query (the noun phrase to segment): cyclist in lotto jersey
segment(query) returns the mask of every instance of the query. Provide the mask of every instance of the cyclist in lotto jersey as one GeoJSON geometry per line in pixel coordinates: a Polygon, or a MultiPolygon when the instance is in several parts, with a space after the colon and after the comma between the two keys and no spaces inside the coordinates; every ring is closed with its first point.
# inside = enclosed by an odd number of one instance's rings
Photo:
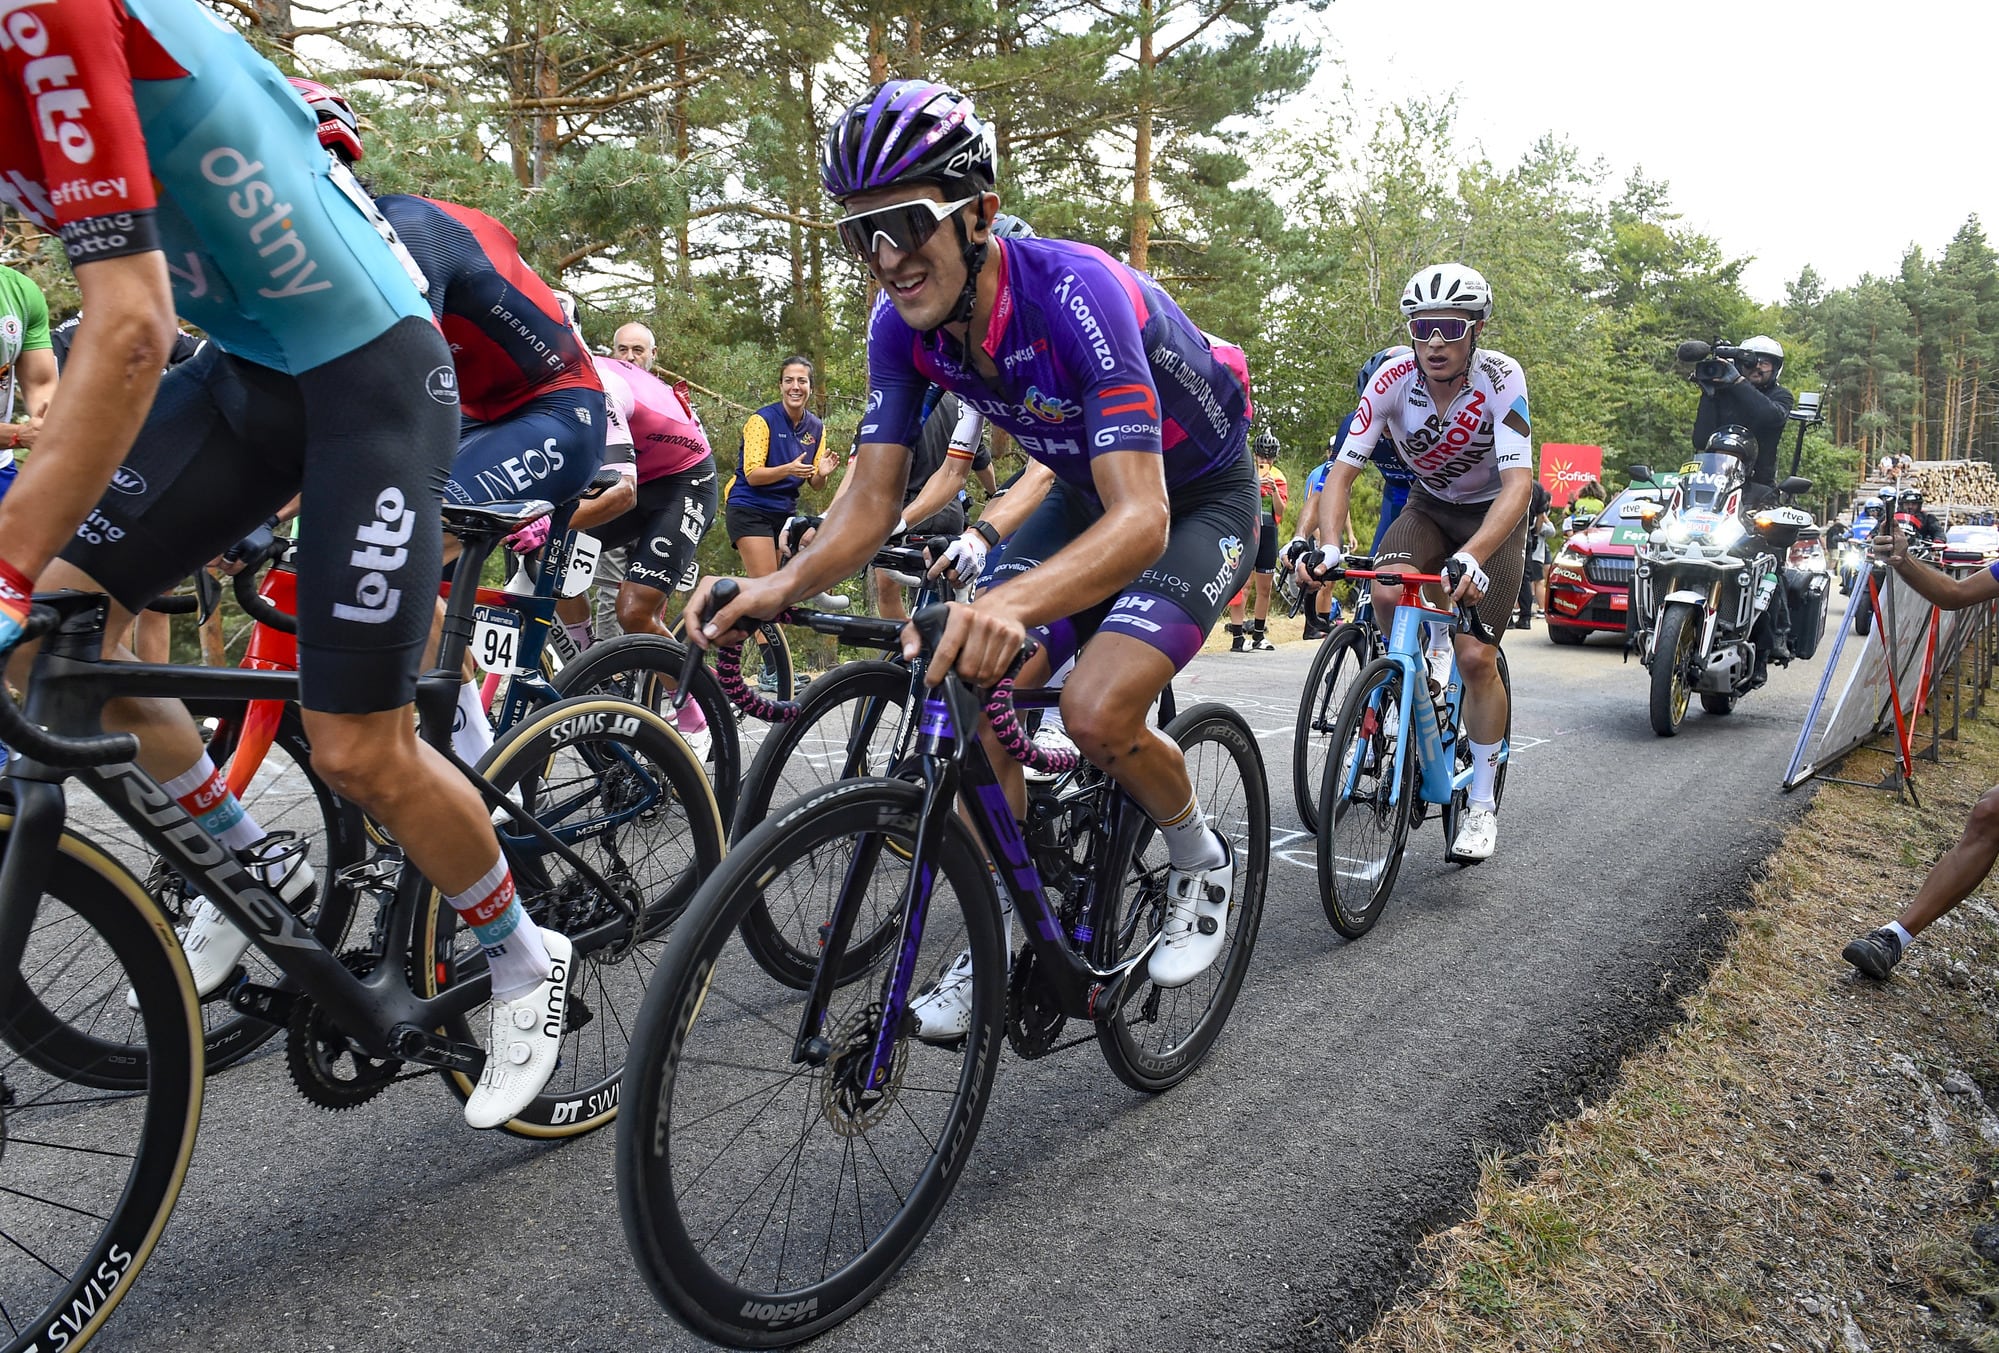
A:
{"type": "MultiPolygon", "coordinates": [[[[556,1064],[571,946],[526,918],[479,795],[415,734],[412,702],[440,559],[439,493],[454,449],[458,407],[449,351],[423,300],[420,276],[350,173],[318,149],[313,116],[276,70],[195,0],[63,0],[12,9],[0,47],[0,196],[63,240],[84,301],[84,318],[33,457],[0,508],[0,653],[17,643],[32,585],[109,593],[114,636],[146,602],[249,533],[297,493],[314,526],[300,553],[298,634],[306,726],[316,770],[340,793],[378,817],[474,927],[492,960],[493,1056],[465,1111],[473,1126],[494,1126],[520,1113],[556,1064]],[[207,348],[163,379],[177,310],[211,337],[207,348]]],[[[107,706],[105,723],[140,735],[140,763],[272,893],[303,909],[316,883],[300,852],[269,839],[211,762],[194,723],[177,703],[107,706]]],[[[212,992],[234,967],[244,941],[204,903],[183,940],[199,987],[212,992]]],[[[26,654],[17,653],[10,677],[27,681],[26,654]]]]}
{"type": "MultiPolygon", "coordinates": [[[[1453,850],[1470,859],[1488,858],[1496,843],[1495,779],[1508,716],[1508,698],[1495,649],[1508,626],[1525,566],[1526,530],[1533,480],[1528,397],[1519,364],[1499,351],[1478,349],[1477,341],[1492,310],[1492,290],[1483,275],[1461,264],[1424,268],[1409,281],[1400,301],[1415,348],[1383,364],[1367,387],[1321,502],[1321,520],[1345,528],[1351,485],[1381,439],[1389,437],[1416,480],[1407,504],[1376,549],[1376,568],[1435,573],[1449,560],[1466,570],[1453,596],[1473,605],[1493,634],[1490,645],[1473,635],[1456,636],[1456,654],[1465,685],[1466,737],[1474,759],[1468,809],[1453,850]]],[[[1391,625],[1400,590],[1376,584],[1371,595],[1376,617],[1385,632],[1391,625]]],[[[1326,558],[1338,562],[1337,531],[1326,558]]]]}
{"type": "MultiPolygon", "coordinates": [[[[1039,238],[994,241],[994,135],[963,95],[938,85],[912,80],[884,83],[837,118],[823,146],[821,183],[846,209],[840,237],[884,286],[869,327],[870,394],[859,432],[855,485],[828,514],[816,539],[777,574],[747,583],[739,600],[709,616],[702,593],[693,600],[710,641],[855,572],[892,530],[925,392],[934,382],[1007,431],[1058,480],[1038,506],[1010,495],[988,505],[980,525],[990,541],[1011,535],[988,587],[971,606],[955,604],[932,666],[933,681],[951,671],[986,686],[1003,676],[1031,631],[1045,642],[1020,679],[1036,685],[1081,648],[1062,702],[1069,736],[1158,822],[1171,856],[1168,917],[1148,975],[1163,988],[1188,983],[1221,954],[1235,875],[1232,850],[1201,813],[1178,747],[1148,726],[1147,710],[1175,671],[1191,658],[1254,559],[1258,497],[1247,445],[1249,388],[1240,353],[1204,336],[1152,280],[1086,245],[1039,238]]],[[[968,1027],[972,972],[964,959],[911,1006],[920,1037],[954,1038],[968,1027]]],[[[1019,766],[994,752],[1017,814],[1025,805],[1019,766]]]]}

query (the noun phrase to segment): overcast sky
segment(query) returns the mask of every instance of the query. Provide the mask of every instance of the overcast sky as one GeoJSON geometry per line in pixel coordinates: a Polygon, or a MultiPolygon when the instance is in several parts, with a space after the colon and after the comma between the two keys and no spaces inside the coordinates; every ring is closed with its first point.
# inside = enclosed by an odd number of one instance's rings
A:
{"type": "MultiPolygon", "coordinates": [[[[1546,130],[1564,135],[1590,158],[1602,156],[1619,182],[1634,166],[1667,183],[1685,220],[1715,236],[1732,256],[1754,255],[1745,279],[1752,296],[1774,302],[1807,262],[1836,286],[1895,268],[1910,241],[1936,253],[1974,210],[1990,235],[1999,230],[1999,173],[1990,150],[1999,118],[1999,81],[1990,54],[1999,40],[1999,9],[1986,0],[1906,0],[1899,4],[1766,0],[1737,4],[1638,5],[1567,0],[1417,0],[1409,5],[1337,0],[1314,24],[1364,100],[1382,106],[1418,93],[1458,92],[1458,135],[1505,166],[1546,130]]],[[[1314,87],[1336,94],[1343,71],[1328,63],[1314,87]]]]}

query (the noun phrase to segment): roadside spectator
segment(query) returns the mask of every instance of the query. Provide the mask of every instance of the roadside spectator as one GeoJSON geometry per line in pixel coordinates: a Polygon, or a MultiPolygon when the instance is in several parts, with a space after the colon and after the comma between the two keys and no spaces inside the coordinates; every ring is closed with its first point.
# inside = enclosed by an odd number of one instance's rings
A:
{"type": "Polygon", "coordinates": [[[726,490],[726,520],[730,541],[740,554],[748,577],[763,577],[778,568],[777,537],[787,518],[796,513],[799,491],[805,484],[821,488],[838,466],[839,457],[823,445],[823,422],[806,408],[812,392],[813,362],[796,354],[781,364],[779,400],[756,410],[744,425],[737,469],[726,490]]]}
{"type": "Polygon", "coordinates": [[[1548,556],[1547,539],[1552,530],[1547,521],[1547,514],[1552,501],[1549,491],[1538,480],[1534,485],[1529,511],[1528,534],[1529,547],[1518,600],[1518,608],[1513,628],[1530,629],[1537,600],[1545,614],[1545,579],[1548,556]]]}
{"type": "Polygon", "coordinates": [[[0,495],[4,495],[16,476],[15,453],[33,447],[58,382],[58,367],[52,348],[49,314],[45,297],[31,279],[13,268],[0,266],[0,377],[4,377],[4,387],[0,389],[0,421],[8,425],[0,443],[0,495]]]}
{"type": "Polygon", "coordinates": [[[1278,533],[1288,501],[1288,487],[1284,476],[1275,464],[1280,443],[1267,429],[1256,437],[1253,453],[1261,496],[1260,518],[1256,557],[1249,583],[1230,601],[1231,620],[1227,627],[1231,637],[1231,652],[1243,652],[1246,638],[1249,649],[1257,651],[1274,649],[1267,636],[1267,623],[1278,551],[1278,533]],[[1245,597],[1253,597],[1254,619],[1245,625],[1245,597]]]}
{"type": "MultiPolygon", "coordinates": [[[[1978,799],[1956,845],[1938,860],[1896,919],[1846,944],[1841,956],[1865,976],[1885,980],[1919,934],[1964,899],[1986,879],[1999,857],[1999,785],[1993,786],[1978,799]]],[[[1957,610],[1999,598],[1999,563],[1958,578],[1910,557],[1909,538],[1893,518],[1874,531],[1871,543],[1876,558],[1884,561],[1921,596],[1942,609],[1957,610]]]]}

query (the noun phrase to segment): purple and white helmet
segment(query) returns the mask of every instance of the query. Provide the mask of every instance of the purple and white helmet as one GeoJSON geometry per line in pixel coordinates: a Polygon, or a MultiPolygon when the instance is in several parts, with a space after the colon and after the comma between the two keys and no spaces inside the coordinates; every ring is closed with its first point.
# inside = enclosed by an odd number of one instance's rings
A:
{"type": "Polygon", "coordinates": [[[880,85],[840,115],[828,132],[822,152],[821,177],[824,190],[835,200],[904,183],[932,182],[948,193],[989,191],[996,182],[996,141],[992,127],[977,115],[970,98],[944,85],[922,80],[895,80],[880,85]]]}

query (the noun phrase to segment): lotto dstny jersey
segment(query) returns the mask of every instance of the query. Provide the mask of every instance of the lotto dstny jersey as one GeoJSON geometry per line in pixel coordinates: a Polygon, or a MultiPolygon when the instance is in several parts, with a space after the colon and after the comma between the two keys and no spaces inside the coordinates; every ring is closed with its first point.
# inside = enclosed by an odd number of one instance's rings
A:
{"type": "Polygon", "coordinates": [[[1239,349],[1201,333],[1153,280],[1089,246],[1058,240],[1032,238],[994,242],[986,266],[998,270],[998,295],[983,342],[999,378],[990,384],[974,371],[955,343],[940,334],[921,335],[904,322],[884,295],[876,304],[869,335],[870,396],[856,442],[912,446],[927,388],[932,382],[957,395],[965,405],[1010,433],[1031,457],[1049,466],[1064,481],[1094,496],[1091,460],[1114,450],[1161,454],[1168,489],[1198,481],[1242,459],[1250,410],[1249,378],[1239,349]]]}
{"type": "Polygon", "coordinates": [[[612,378],[621,380],[631,393],[630,423],[639,483],[643,483],[691,468],[712,455],[703,425],[682,392],[635,364],[612,358],[597,358],[597,364],[607,377],[607,389],[612,378]]]}
{"type": "Polygon", "coordinates": [[[1494,350],[1474,351],[1465,386],[1447,408],[1439,410],[1424,384],[1414,352],[1406,350],[1381,366],[1357,407],[1340,459],[1347,464],[1364,465],[1380,439],[1393,438],[1400,458],[1429,494],[1446,502],[1483,505],[1498,496],[1504,469],[1532,469],[1529,408],[1524,376],[1514,359],[1494,350]]]}
{"type": "Polygon", "coordinates": [[[348,173],[317,142],[315,118],[284,77],[197,0],[10,0],[0,45],[0,198],[61,238],[73,265],[158,250],[165,256],[179,313],[229,353],[256,364],[296,375],[361,347],[407,316],[428,316],[417,280],[397,255],[391,233],[348,173]]]}
{"type": "Polygon", "coordinates": [[[375,201],[427,279],[429,304],[452,350],[464,415],[477,422],[494,422],[533,400],[566,388],[601,388],[590,353],[565,316],[551,288],[521,259],[515,237],[501,222],[475,209],[416,196],[390,195],[375,201]]]}

